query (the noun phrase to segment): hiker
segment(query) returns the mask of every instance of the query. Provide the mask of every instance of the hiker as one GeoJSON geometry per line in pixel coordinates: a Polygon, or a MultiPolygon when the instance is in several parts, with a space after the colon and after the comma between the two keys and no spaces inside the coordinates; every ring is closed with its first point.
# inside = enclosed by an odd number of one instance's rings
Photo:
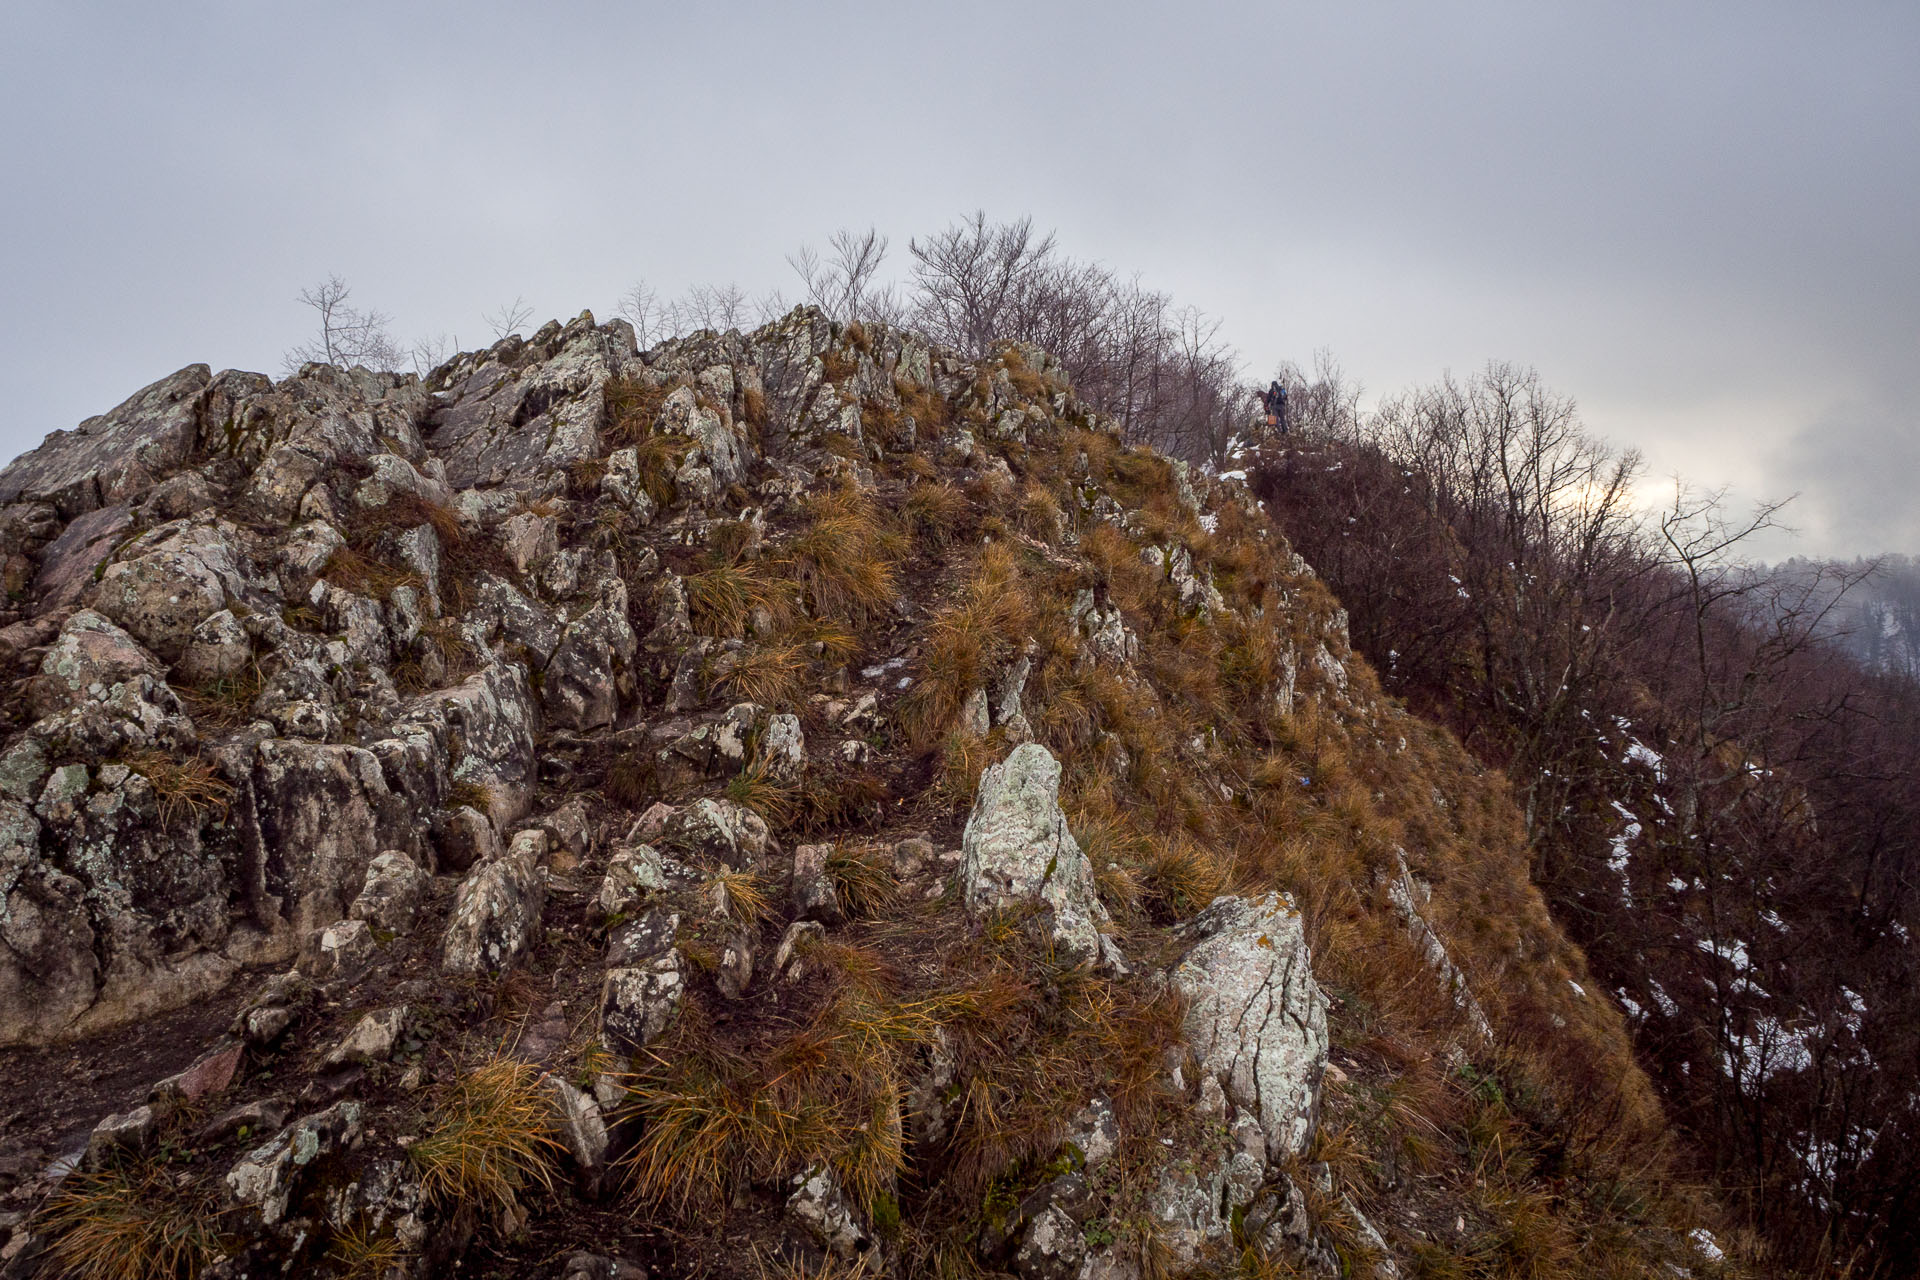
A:
{"type": "Polygon", "coordinates": [[[1279,434],[1285,435],[1288,429],[1286,419],[1287,390],[1276,380],[1272,381],[1266,391],[1261,394],[1268,427],[1277,429],[1279,434]]]}

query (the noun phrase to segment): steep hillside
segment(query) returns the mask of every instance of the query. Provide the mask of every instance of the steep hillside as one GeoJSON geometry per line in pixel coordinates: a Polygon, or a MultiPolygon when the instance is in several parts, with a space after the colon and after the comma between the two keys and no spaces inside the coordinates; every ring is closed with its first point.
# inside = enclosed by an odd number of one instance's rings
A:
{"type": "Polygon", "coordinates": [[[850,1274],[1627,1276],[1729,1272],[1700,1203],[1665,1177],[1664,1123],[1623,1027],[1529,883],[1527,846],[1504,780],[1387,697],[1348,642],[1345,613],[1243,487],[1125,447],[1038,350],[1015,346],[970,365],[908,333],[837,325],[806,309],[748,335],[701,333],[638,354],[628,327],[582,318],[451,361],[424,380],[310,365],[286,381],[192,366],[20,459],[0,477],[0,546],[9,593],[0,844],[0,1275],[846,1275],[850,1274]]]}

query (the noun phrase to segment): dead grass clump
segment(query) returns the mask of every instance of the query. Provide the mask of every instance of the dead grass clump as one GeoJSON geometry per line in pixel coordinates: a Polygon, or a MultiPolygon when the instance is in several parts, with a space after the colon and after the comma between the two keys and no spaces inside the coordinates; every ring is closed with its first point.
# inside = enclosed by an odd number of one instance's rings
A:
{"type": "Polygon", "coordinates": [[[206,1268],[221,1251],[217,1197],[196,1185],[181,1185],[170,1170],[156,1164],[141,1164],[71,1174],[37,1221],[52,1238],[51,1252],[64,1268],[64,1274],[87,1280],[189,1280],[206,1268]]]}
{"type": "Polygon", "coordinates": [[[706,900],[716,915],[737,921],[750,929],[756,929],[773,915],[772,897],[763,881],[750,870],[718,870],[709,874],[705,886],[706,900]]]}
{"type": "Polygon", "coordinates": [[[868,827],[881,816],[891,793],[885,780],[867,768],[835,761],[826,763],[817,762],[808,770],[800,784],[791,822],[793,830],[803,836],[868,827]]]}
{"type": "Polygon", "coordinates": [[[225,814],[233,787],[219,776],[212,764],[197,757],[178,758],[163,751],[146,751],[129,756],[122,762],[131,770],[147,779],[155,794],[163,826],[171,826],[180,817],[196,822],[208,814],[225,814]]]}
{"type": "Polygon", "coordinates": [[[791,599],[788,585],[768,574],[762,566],[752,564],[720,563],[685,578],[690,618],[697,633],[717,637],[738,637],[756,612],[764,611],[777,626],[789,615],[791,599]]]}
{"type": "Polygon", "coordinates": [[[1043,485],[1030,481],[1024,488],[1016,515],[1017,525],[1026,533],[1049,545],[1058,544],[1065,532],[1065,519],[1058,502],[1052,493],[1043,485]]]}
{"type": "Polygon", "coordinates": [[[900,718],[909,741],[918,749],[925,749],[946,733],[975,689],[984,689],[1034,631],[1036,608],[1026,589],[1016,551],[1002,542],[984,546],[960,599],[935,615],[927,629],[920,681],[903,701],[900,718]]]}
{"type": "Polygon", "coordinates": [[[816,618],[843,618],[857,625],[891,605],[895,596],[894,554],[873,499],[850,485],[808,499],[809,524],[784,548],[782,565],[816,618]]]}
{"type": "Polygon", "coordinates": [[[537,1066],[502,1055],[464,1073],[433,1110],[439,1121],[433,1132],[409,1149],[411,1157],[420,1170],[423,1187],[431,1198],[442,1205],[489,1204],[504,1209],[514,1207],[520,1194],[530,1188],[552,1189],[555,1162],[565,1151],[553,1134],[553,1106],[540,1082],[537,1066]]]}
{"type": "Polygon", "coordinates": [[[333,585],[343,590],[383,600],[396,588],[402,586],[423,587],[424,583],[417,573],[387,564],[351,546],[337,549],[329,558],[320,574],[333,585]]]}
{"type": "Polygon", "coordinates": [[[257,660],[251,657],[245,668],[235,675],[220,677],[194,686],[176,685],[174,691],[182,698],[196,723],[221,728],[234,728],[251,720],[253,705],[264,685],[264,677],[257,660]]]}
{"type": "Polygon", "coordinates": [[[941,481],[936,483],[918,483],[911,487],[901,508],[902,519],[910,532],[932,550],[944,550],[954,539],[962,527],[969,512],[967,497],[951,483],[941,481]]]}
{"type": "Polygon", "coordinates": [[[936,432],[951,423],[951,407],[931,386],[896,377],[894,387],[904,413],[911,416],[919,428],[936,432]]]}
{"type": "Polygon", "coordinates": [[[792,783],[776,779],[768,774],[763,764],[755,761],[729,781],[726,790],[728,798],[754,811],[776,831],[783,829],[793,820],[800,802],[799,791],[792,783]]]}
{"type": "Polygon", "coordinates": [[[1000,353],[1001,361],[1011,384],[1024,400],[1030,403],[1046,403],[1055,389],[1046,377],[1031,368],[1018,348],[1009,346],[1000,353]]]}
{"type": "Polygon", "coordinates": [[[836,845],[827,862],[827,873],[835,888],[839,902],[853,917],[864,917],[882,913],[892,906],[898,895],[898,887],[893,874],[890,858],[878,849],[836,845]]]}
{"type": "Polygon", "coordinates": [[[604,392],[608,425],[604,434],[610,448],[638,445],[649,435],[664,401],[685,380],[677,380],[656,384],[643,377],[611,379],[606,385],[604,392]]]}
{"type": "Polygon", "coordinates": [[[798,700],[808,668],[805,646],[798,644],[756,646],[735,656],[731,665],[715,679],[715,685],[736,699],[776,710],[793,705],[798,700]]]}

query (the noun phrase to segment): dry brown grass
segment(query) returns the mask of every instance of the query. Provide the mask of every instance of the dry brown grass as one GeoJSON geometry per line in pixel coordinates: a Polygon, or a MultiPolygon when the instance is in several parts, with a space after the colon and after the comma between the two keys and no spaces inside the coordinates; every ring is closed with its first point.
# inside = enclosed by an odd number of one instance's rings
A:
{"type": "Polygon", "coordinates": [[[793,593],[790,584],[772,575],[763,565],[722,562],[685,578],[690,618],[697,633],[717,637],[736,637],[743,634],[748,622],[757,611],[763,611],[776,627],[790,619],[793,593]]]}
{"type": "Polygon", "coordinates": [[[428,1196],[443,1206],[466,1204],[511,1208],[525,1191],[552,1189],[555,1163],[565,1150],[554,1136],[552,1104],[539,1082],[539,1067],[500,1055],[464,1072],[432,1110],[438,1121],[433,1131],[409,1150],[428,1196]]]}
{"type": "Polygon", "coordinates": [[[705,899],[709,907],[716,915],[736,921],[750,929],[756,929],[773,916],[773,897],[764,881],[754,872],[747,870],[715,870],[708,875],[704,888],[705,899]]]}
{"type": "Polygon", "coordinates": [[[801,697],[809,665],[804,645],[798,643],[757,645],[736,655],[731,665],[715,681],[716,686],[732,697],[777,711],[793,706],[801,697]]]}
{"type": "Polygon", "coordinates": [[[968,517],[970,506],[964,493],[949,482],[918,483],[911,487],[901,508],[902,519],[909,531],[931,549],[943,550],[952,543],[968,517]]]}
{"type": "Polygon", "coordinates": [[[205,1269],[222,1250],[218,1224],[219,1201],[213,1193],[191,1182],[183,1186],[169,1169],[157,1164],[136,1164],[70,1175],[37,1219],[37,1225],[52,1237],[51,1251],[67,1275],[87,1280],[189,1280],[205,1269]]]}
{"type": "Polygon", "coordinates": [[[233,790],[230,784],[220,777],[212,764],[197,757],[179,757],[157,750],[132,754],[122,762],[134,772],[146,778],[154,790],[163,826],[172,826],[178,818],[196,822],[207,816],[225,813],[233,790]]]}
{"type": "Polygon", "coordinates": [[[1004,543],[991,543],[982,549],[958,601],[937,613],[927,628],[919,680],[903,702],[899,720],[910,743],[923,751],[946,734],[974,689],[987,688],[1035,630],[1037,609],[1027,590],[1017,551],[1004,543]]]}
{"type": "Polygon", "coordinates": [[[816,618],[842,620],[857,626],[891,605],[896,593],[894,562],[898,557],[872,496],[849,485],[811,497],[806,504],[808,525],[780,550],[780,564],[816,618]]]}

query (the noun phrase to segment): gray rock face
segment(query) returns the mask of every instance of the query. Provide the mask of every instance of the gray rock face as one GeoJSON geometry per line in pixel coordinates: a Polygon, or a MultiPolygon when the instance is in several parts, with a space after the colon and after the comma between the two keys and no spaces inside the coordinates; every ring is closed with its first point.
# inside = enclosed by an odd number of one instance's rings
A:
{"type": "Polygon", "coordinates": [[[512,336],[485,352],[458,357],[445,371],[445,387],[427,430],[427,439],[445,461],[447,482],[455,489],[527,483],[600,452],[600,431],[606,416],[605,387],[633,356],[632,330],[621,321],[598,328],[587,313],[563,327],[550,326],[527,341],[512,336]]]}
{"type": "Polygon", "coordinates": [[[1061,766],[1042,745],[1029,743],[1016,748],[1005,761],[984,771],[962,839],[962,882],[967,910],[976,916],[1023,907],[1037,907],[1045,935],[1064,957],[1078,961],[1095,960],[1101,953],[1099,925],[1109,918],[1095,891],[1091,865],[1073,837],[1057,801],[1061,766]]]}
{"type": "Polygon", "coordinates": [[[185,463],[197,439],[199,418],[212,377],[207,365],[192,365],[142,390],[107,414],[87,420],[71,431],[56,432],[0,472],[0,503],[14,502],[25,495],[53,500],[64,519],[138,496],[164,476],[185,463]]]}
{"type": "Polygon", "coordinates": [[[268,739],[257,744],[249,797],[259,840],[260,874],[265,881],[285,886],[288,915],[296,932],[305,933],[345,916],[350,902],[362,891],[369,865],[382,850],[415,850],[421,835],[414,805],[390,789],[378,755],[364,748],[268,739]]]}
{"type": "Polygon", "coordinates": [[[443,942],[442,968],[451,973],[500,972],[510,967],[539,938],[548,876],[533,849],[518,840],[506,854],[471,871],[458,890],[443,942]]]}
{"type": "Polygon", "coordinates": [[[1204,1078],[1215,1080],[1228,1102],[1257,1119],[1269,1161],[1277,1162],[1304,1151],[1317,1119],[1319,1092],[1327,1055],[1326,1000],[1314,979],[1300,917],[1287,896],[1272,892],[1258,899],[1220,898],[1181,930],[1194,943],[1172,973],[1172,985],[1189,1003],[1182,1032],[1204,1078]]]}
{"type": "Polygon", "coordinates": [[[675,811],[667,821],[661,838],[669,847],[720,861],[730,867],[742,867],[765,852],[769,838],[766,822],[750,810],[729,800],[702,799],[675,811]]]}

